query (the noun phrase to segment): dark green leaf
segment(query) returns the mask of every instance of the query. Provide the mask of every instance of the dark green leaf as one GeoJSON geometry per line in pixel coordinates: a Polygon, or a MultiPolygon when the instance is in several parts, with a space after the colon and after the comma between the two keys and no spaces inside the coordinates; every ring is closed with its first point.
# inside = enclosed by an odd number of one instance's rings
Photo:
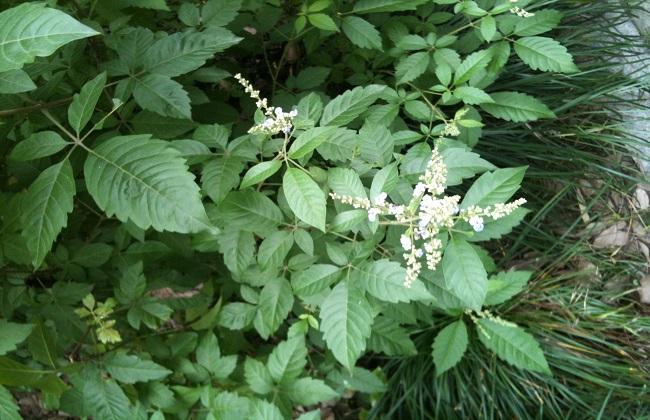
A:
{"type": "Polygon", "coordinates": [[[3,319],[0,319],[0,337],[3,337],[0,341],[0,355],[4,355],[12,351],[17,349],[17,345],[23,342],[30,334],[34,326],[31,324],[20,324],[7,321],[3,319]]]}
{"type": "Polygon", "coordinates": [[[432,354],[436,367],[436,375],[439,376],[456,365],[462,358],[467,348],[468,342],[468,335],[466,326],[462,319],[460,319],[448,325],[440,331],[436,337],[432,347],[432,354]]]}
{"type": "Polygon", "coordinates": [[[370,337],[373,320],[372,308],[361,290],[353,286],[348,286],[347,282],[340,282],[322,302],[320,315],[321,323],[320,327],[328,347],[339,362],[350,370],[366,348],[366,340],[370,337]]]}
{"type": "Polygon", "coordinates": [[[267,339],[277,330],[288,315],[293,305],[294,300],[290,285],[288,281],[282,278],[275,278],[267,283],[261,291],[257,311],[254,322],[254,326],[262,338],[267,339]]]}
{"type": "Polygon", "coordinates": [[[100,74],[90,81],[83,85],[79,94],[74,95],[72,102],[68,108],[68,120],[75,133],[79,136],[81,131],[90,120],[92,116],[98,101],[106,83],[107,77],[105,72],[100,74]]]}
{"type": "Polygon", "coordinates": [[[304,222],[325,232],[326,203],[326,199],[325,195],[318,185],[305,173],[301,170],[296,168],[288,168],[283,177],[283,190],[290,208],[297,217],[304,222]]]}
{"type": "Polygon", "coordinates": [[[58,10],[46,7],[45,3],[25,3],[18,6],[4,10],[0,15],[0,72],[21,68],[23,64],[33,62],[36,57],[45,57],[51,55],[60,47],[72,41],[96,35],[99,33],[58,10]]]}
{"type": "Polygon", "coordinates": [[[15,69],[0,73],[0,94],[13,94],[27,92],[36,89],[36,86],[27,73],[19,69],[15,69]]]}
{"type": "Polygon", "coordinates": [[[104,142],[90,152],[84,166],[85,177],[88,190],[99,206],[110,216],[114,215],[123,222],[130,220],[136,225],[144,229],[151,227],[159,231],[163,230],[186,233],[214,229],[210,224],[201,201],[198,187],[194,182],[194,175],[189,172],[186,164],[177,151],[161,140],[150,139],[148,135],[135,135],[114,137],[104,142]]]}
{"type": "Polygon", "coordinates": [[[37,159],[55,154],[64,149],[68,144],[58,133],[51,131],[41,131],[43,132],[34,133],[25,140],[16,145],[9,156],[12,160],[25,161],[37,159]]]}
{"type": "Polygon", "coordinates": [[[462,239],[454,237],[449,242],[444,252],[442,263],[442,268],[446,285],[450,290],[454,294],[462,301],[466,308],[476,310],[480,310],[484,302],[487,291],[487,274],[478,255],[469,243],[462,239]]]}
{"type": "Polygon", "coordinates": [[[479,338],[486,347],[496,353],[498,357],[514,366],[525,369],[550,375],[551,372],[543,353],[538,343],[533,336],[527,333],[517,325],[497,319],[490,319],[484,318],[478,320],[479,330],[479,338]]]}
{"type": "Polygon", "coordinates": [[[118,353],[109,357],[105,362],[106,368],[113,378],[120,382],[130,384],[138,382],[145,382],[155,380],[159,380],[167,376],[173,372],[149,360],[145,360],[141,359],[136,356],[123,353],[118,353]]]}
{"type": "Polygon", "coordinates": [[[41,173],[28,189],[25,199],[21,217],[22,223],[25,227],[22,234],[26,239],[28,248],[32,257],[32,263],[34,267],[39,267],[50,250],[54,241],[63,228],[67,225],[68,214],[73,210],[73,200],[75,193],[75,184],[71,165],[67,159],[48,168],[41,173]]]}

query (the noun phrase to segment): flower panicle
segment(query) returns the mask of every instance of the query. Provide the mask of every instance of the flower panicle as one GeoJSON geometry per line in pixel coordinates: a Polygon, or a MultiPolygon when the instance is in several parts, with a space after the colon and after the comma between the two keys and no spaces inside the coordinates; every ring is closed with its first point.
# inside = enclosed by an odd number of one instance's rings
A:
{"type": "Polygon", "coordinates": [[[244,90],[250,97],[256,101],[256,107],[265,114],[265,118],[263,122],[252,127],[248,132],[252,134],[263,134],[274,135],[279,133],[290,134],[293,128],[294,119],[298,114],[295,109],[285,113],[282,108],[269,106],[267,98],[261,98],[259,90],[255,90],[252,84],[238,73],[234,77],[244,88],[244,90]]]}
{"type": "Polygon", "coordinates": [[[535,14],[518,7],[514,7],[510,9],[511,13],[523,18],[527,18],[535,16],[535,14]]]}
{"type": "Polygon", "coordinates": [[[428,270],[434,271],[442,260],[443,244],[440,234],[454,227],[457,221],[467,221],[475,232],[484,230],[485,218],[497,220],[510,214],[527,202],[522,198],[509,203],[499,203],[484,207],[474,205],[467,208],[460,209],[460,195],[444,196],[446,186],[448,169],[436,146],[424,172],[420,177],[414,188],[410,203],[406,206],[393,204],[387,201],[388,195],[384,191],[372,199],[330,193],[331,198],[342,203],[361,209],[367,210],[369,220],[374,223],[380,215],[393,216],[398,224],[409,227],[400,237],[400,244],[404,252],[403,257],[406,264],[405,286],[410,287],[422,271],[424,261],[428,270]]]}

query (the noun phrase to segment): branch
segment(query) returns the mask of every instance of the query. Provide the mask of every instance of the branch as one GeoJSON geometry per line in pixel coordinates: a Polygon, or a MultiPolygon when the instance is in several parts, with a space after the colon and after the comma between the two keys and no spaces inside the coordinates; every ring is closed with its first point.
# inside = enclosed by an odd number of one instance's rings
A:
{"type": "Polygon", "coordinates": [[[24,112],[28,113],[34,111],[56,107],[63,104],[70,102],[72,99],[72,97],[68,97],[51,102],[47,103],[38,103],[33,105],[11,109],[4,110],[0,110],[0,117],[5,117],[24,112]]]}

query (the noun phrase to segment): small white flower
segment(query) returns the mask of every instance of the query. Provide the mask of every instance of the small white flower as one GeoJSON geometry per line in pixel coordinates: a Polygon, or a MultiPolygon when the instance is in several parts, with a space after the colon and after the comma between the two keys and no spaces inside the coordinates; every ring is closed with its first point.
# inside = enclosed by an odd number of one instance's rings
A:
{"type": "Polygon", "coordinates": [[[383,192],[381,192],[375,197],[374,202],[376,205],[381,206],[385,205],[387,197],[387,193],[383,192]]]}
{"type": "Polygon", "coordinates": [[[389,211],[388,209],[389,214],[393,215],[402,214],[404,211],[404,207],[402,206],[394,205],[390,204],[389,207],[389,211]]]}
{"type": "Polygon", "coordinates": [[[368,217],[369,221],[374,222],[377,220],[377,216],[378,216],[380,212],[379,209],[374,208],[370,208],[369,210],[368,208],[368,217]]]}
{"type": "Polygon", "coordinates": [[[402,248],[406,251],[410,251],[412,247],[412,241],[410,237],[406,235],[401,235],[400,237],[400,241],[402,248]]]}
{"type": "Polygon", "coordinates": [[[298,115],[298,111],[295,109],[293,110],[289,113],[289,115],[292,119],[293,118],[297,116],[298,115]]]}
{"type": "Polygon", "coordinates": [[[484,222],[482,217],[478,216],[474,216],[469,219],[469,223],[476,232],[479,232],[483,230],[484,226],[484,222]]]}
{"type": "Polygon", "coordinates": [[[413,197],[419,196],[425,193],[426,189],[426,185],[421,182],[418,182],[414,188],[413,193],[413,197]]]}
{"type": "Polygon", "coordinates": [[[281,107],[276,107],[274,111],[277,118],[283,118],[284,114],[283,115],[283,111],[281,107]]]}

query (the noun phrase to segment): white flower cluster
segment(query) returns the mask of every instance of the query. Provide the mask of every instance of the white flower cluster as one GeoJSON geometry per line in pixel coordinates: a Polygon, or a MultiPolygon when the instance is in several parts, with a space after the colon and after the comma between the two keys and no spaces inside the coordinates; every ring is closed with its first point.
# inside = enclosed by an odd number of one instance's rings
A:
{"type": "MultiPolygon", "coordinates": [[[[518,7],[514,7],[510,9],[510,12],[519,16],[525,18],[531,17],[535,15],[534,13],[530,13],[523,9],[518,7]]],[[[517,0],[510,0],[510,3],[516,3],[519,1],[517,0]]]]}
{"type": "Polygon", "coordinates": [[[494,220],[500,219],[510,214],[518,208],[525,204],[526,200],[524,198],[520,198],[510,203],[498,203],[492,206],[489,206],[482,208],[478,206],[471,206],[468,208],[461,211],[459,215],[460,218],[468,222],[476,232],[482,231],[484,227],[484,217],[488,217],[494,220]]]}
{"type": "Polygon", "coordinates": [[[285,113],[281,107],[269,107],[267,98],[260,98],[260,92],[254,89],[252,85],[248,80],[244,78],[238,72],[234,77],[244,88],[245,92],[249,94],[252,99],[256,100],[256,107],[265,113],[266,118],[262,123],[252,127],[248,132],[254,134],[265,134],[274,135],[282,132],[286,134],[290,133],[293,127],[293,120],[297,115],[297,111],[293,110],[285,113]]]}
{"type": "Polygon", "coordinates": [[[366,198],[353,197],[344,195],[340,195],[336,193],[330,193],[331,198],[342,203],[351,205],[355,208],[364,209],[368,211],[368,217],[371,222],[373,222],[377,220],[378,215],[383,214],[394,215],[399,222],[402,219],[405,212],[405,207],[386,202],[387,195],[384,191],[383,193],[378,194],[372,202],[366,198]]]}
{"type": "Polygon", "coordinates": [[[427,269],[434,271],[441,260],[443,244],[442,240],[438,237],[441,232],[452,228],[458,220],[466,220],[477,233],[484,229],[484,217],[489,217],[495,220],[506,216],[525,203],[523,198],[507,204],[501,203],[486,207],[472,206],[464,210],[459,210],[460,195],[444,196],[447,178],[447,167],[436,146],[424,173],[420,177],[414,188],[410,202],[407,206],[393,204],[387,201],[387,194],[383,192],[373,200],[331,193],[333,199],[368,211],[369,221],[376,221],[380,215],[393,216],[398,224],[408,227],[405,233],[400,236],[400,244],[404,251],[403,257],[406,262],[406,276],[403,284],[409,288],[422,271],[421,257],[425,257],[427,269]],[[417,242],[423,243],[419,248],[417,242]]]}

